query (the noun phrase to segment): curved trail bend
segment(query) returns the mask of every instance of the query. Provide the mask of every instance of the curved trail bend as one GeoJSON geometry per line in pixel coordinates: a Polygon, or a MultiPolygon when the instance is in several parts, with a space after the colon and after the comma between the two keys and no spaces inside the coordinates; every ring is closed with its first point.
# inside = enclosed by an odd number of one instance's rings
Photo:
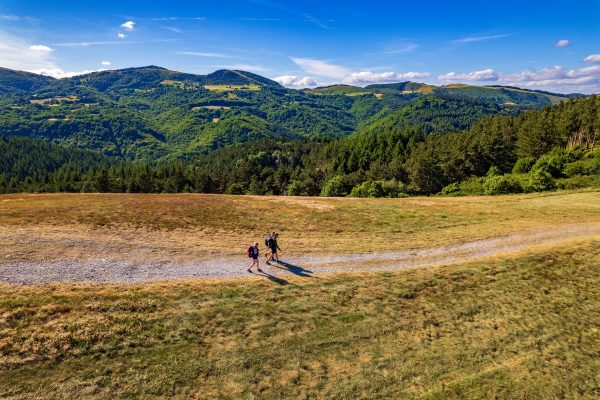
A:
{"type": "Polygon", "coordinates": [[[262,275],[277,280],[277,276],[294,275],[307,277],[336,272],[352,272],[394,270],[450,264],[516,252],[543,245],[555,245],[574,240],[600,238],[600,225],[569,225],[542,230],[528,231],[487,239],[446,246],[395,252],[361,254],[300,256],[284,254],[281,265],[266,266],[263,259],[261,263],[264,274],[249,274],[246,270],[249,261],[246,257],[232,258],[225,258],[182,264],[141,260],[133,260],[125,262],[99,258],[93,261],[67,260],[56,262],[13,261],[5,262],[0,261],[0,282],[14,284],[40,284],[64,282],[87,282],[128,283],[199,278],[235,278],[262,275]]]}

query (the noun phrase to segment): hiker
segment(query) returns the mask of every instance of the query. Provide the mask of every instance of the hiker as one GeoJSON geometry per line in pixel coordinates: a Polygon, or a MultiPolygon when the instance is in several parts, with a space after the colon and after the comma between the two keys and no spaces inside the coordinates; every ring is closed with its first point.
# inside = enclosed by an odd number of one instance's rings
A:
{"type": "Polygon", "coordinates": [[[257,269],[258,272],[262,272],[259,265],[259,251],[258,242],[255,242],[253,246],[249,246],[246,250],[246,254],[247,254],[249,258],[252,258],[252,263],[250,267],[249,267],[247,271],[251,273],[252,273],[252,267],[256,265],[257,269]]]}
{"type": "Polygon", "coordinates": [[[266,262],[266,264],[270,265],[270,260],[271,262],[274,258],[277,263],[279,263],[278,254],[278,250],[281,250],[278,245],[277,241],[278,235],[278,233],[273,232],[272,236],[267,240],[267,246],[270,250],[268,254],[269,254],[269,256],[266,262]]]}

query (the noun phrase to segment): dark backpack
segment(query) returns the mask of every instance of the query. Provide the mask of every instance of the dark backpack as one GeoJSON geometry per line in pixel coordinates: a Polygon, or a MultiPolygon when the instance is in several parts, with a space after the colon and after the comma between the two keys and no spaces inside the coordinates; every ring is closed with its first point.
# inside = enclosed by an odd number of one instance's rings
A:
{"type": "Polygon", "coordinates": [[[252,258],[252,257],[254,254],[254,250],[252,245],[251,245],[246,248],[246,253],[248,257],[252,258]]]}
{"type": "Polygon", "coordinates": [[[273,238],[269,236],[270,237],[265,238],[265,245],[267,248],[271,248],[273,243],[273,238]]]}

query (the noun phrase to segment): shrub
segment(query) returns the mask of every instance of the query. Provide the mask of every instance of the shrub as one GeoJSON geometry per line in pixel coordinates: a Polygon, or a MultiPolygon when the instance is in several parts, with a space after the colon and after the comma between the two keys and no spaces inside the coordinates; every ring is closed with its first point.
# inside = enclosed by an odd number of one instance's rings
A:
{"type": "Polygon", "coordinates": [[[395,180],[390,180],[386,181],[365,181],[353,187],[349,196],[354,197],[392,197],[392,198],[405,196],[404,191],[406,187],[403,183],[395,180]]]}
{"type": "Polygon", "coordinates": [[[394,198],[399,197],[406,197],[405,190],[406,192],[406,187],[404,183],[393,179],[387,181],[383,181],[383,189],[386,195],[386,197],[390,197],[394,198]]]}
{"type": "Polygon", "coordinates": [[[500,176],[491,176],[485,179],[483,186],[485,195],[497,195],[506,194],[519,193],[523,192],[523,188],[518,180],[516,180],[513,176],[509,175],[504,175],[500,176]]]}
{"type": "Polygon", "coordinates": [[[338,175],[326,182],[321,192],[321,196],[330,197],[340,197],[348,195],[348,186],[344,180],[343,177],[338,175]]]}
{"type": "Polygon", "coordinates": [[[488,177],[496,176],[500,176],[501,174],[501,172],[498,167],[494,166],[491,166],[488,171],[486,175],[488,177]]]}
{"type": "Polygon", "coordinates": [[[370,182],[364,182],[362,183],[357,185],[353,187],[349,196],[352,197],[368,197],[369,194],[370,182]]]}
{"type": "Polygon", "coordinates": [[[299,196],[305,194],[306,191],[304,186],[301,182],[297,181],[293,181],[288,185],[287,190],[287,195],[290,196],[299,196]]]}
{"type": "Polygon", "coordinates": [[[517,161],[513,167],[512,172],[515,173],[528,173],[536,162],[536,159],[533,157],[525,157],[517,160],[517,161]]]}
{"type": "Polygon", "coordinates": [[[600,174],[600,159],[596,158],[581,160],[566,164],[564,168],[563,172],[565,176],[570,177],[577,175],[593,175],[600,174]]]}
{"type": "Polygon", "coordinates": [[[554,177],[547,170],[543,169],[532,170],[530,176],[529,185],[528,189],[532,191],[541,191],[552,190],[555,188],[556,184],[554,177]]]}
{"type": "Polygon", "coordinates": [[[530,172],[541,171],[549,174],[555,178],[561,176],[565,165],[569,160],[569,154],[563,149],[559,148],[555,148],[550,152],[541,156],[533,166],[530,172]]]}
{"type": "Polygon", "coordinates": [[[562,189],[569,189],[592,188],[600,188],[600,175],[587,175],[583,176],[579,175],[574,177],[559,179],[556,180],[556,187],[562,189]]]}
{"type": "Polygon", "coordinates": [[[452,196],[453,195],[459,195],[461,192],[461,187],[460,183],[456,182],[453,182],[442,189],[440,193],[442,195],[452,196]]]}

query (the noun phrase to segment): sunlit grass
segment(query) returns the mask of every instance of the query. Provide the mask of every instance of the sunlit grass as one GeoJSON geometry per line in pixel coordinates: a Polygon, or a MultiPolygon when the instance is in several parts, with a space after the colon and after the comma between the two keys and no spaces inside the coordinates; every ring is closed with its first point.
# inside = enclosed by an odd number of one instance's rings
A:
{"type": "Polygon", "coordinates": [[[600,243],[594,242],[514,258],[420,270],[311,278],[294,277],[277,283],[266,279],[208,282],[196,281],[142,285],[55,285],[34,287],[4,286],[0,292],[0,397],[20,399],[77,398],[332,398],[340,399],[377,398],[533,399],[596,398],[600,392],[600,243]]]}

